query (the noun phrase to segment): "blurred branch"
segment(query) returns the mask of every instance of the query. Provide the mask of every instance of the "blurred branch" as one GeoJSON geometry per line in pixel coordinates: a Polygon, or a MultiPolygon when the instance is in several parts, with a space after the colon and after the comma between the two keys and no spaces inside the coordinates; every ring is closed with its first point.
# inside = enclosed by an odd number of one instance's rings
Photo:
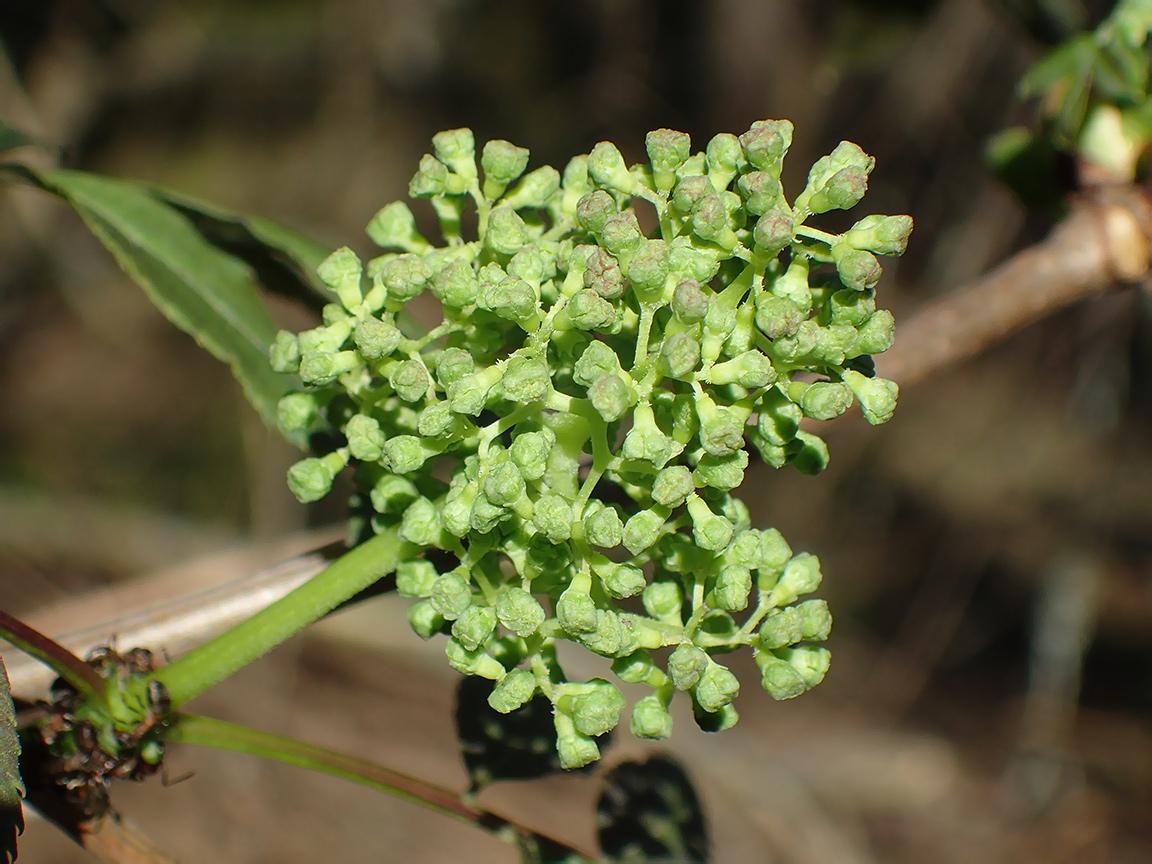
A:
{"type": "Polygon", "coordinates": [[[896,343],[888,352],[876,358],[876,374],[904,385],[916,383],[961,360],[974,355],[1024,327],[1071,304],[1148,275],[1152,218],[1148,200],[1139,189],[1102,190],[1092,199],[1079,202],[1042,242],[1021,251],[985,276],[927,304],[899,324],[896,343]]]}

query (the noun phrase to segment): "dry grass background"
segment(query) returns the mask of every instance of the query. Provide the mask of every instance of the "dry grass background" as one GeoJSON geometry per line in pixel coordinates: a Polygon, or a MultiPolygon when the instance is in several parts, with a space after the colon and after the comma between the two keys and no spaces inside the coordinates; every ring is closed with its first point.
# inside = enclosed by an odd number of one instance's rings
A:
{"type": "MultiPolygon", "coordinates": [[[[747,488],[755,519],[821,556],[836,623],[833,669],[817,691],[781,705],[750,689],[740,697],[741,723],[725,735],[704,736],[682,715],[669,749],[693,772],[709,812],[718,862],[1138,862],[1152,859],[1152,639],[1152,361],[1147,292],[1129,288],[1063,313],[943,375],[904,391],[895,420],[879,430],[844,421],[827,433],[834,462],[822,479],[754,470],[747,488]]],[[[788,168],[794,190],[812,160],[846,137],[876,156],[869,212],[912,213],[918,225],[907,258],[889,265],[880,295],[899,317],[926,299],[957,287],[1045,232],[1051,217],[1027,212],[984,169],[981,152],[988,134],[1031,115],[1012,98],[1015,80],[1042,49],[1020,23],[1021,9],[1075,5],[1042,2],[765,0],[556,2],[448,0],[200,0],[18,0],[0,9],[0,28],[14,69],[0,73],[0,117],[63,143],[70,166],[152,180],[367,251],[362,228],[380,205],[400,196],[432,133],[461,125],[532,148],[534,164],[560,161],[608,137],[639,159],[645,130],[668,125],[705,138],[762,117],[789,117],[798,131],[788,168]]],[[[102,586],[120,585],[186,560],[339,520],[339,502],[302,511],[281,480],[292,454],[253,420],[225,371],[158,316],[65,207],[24,190],[0,191],[0,607],[28,615],[102,586]]],[[[511,850],[467,828],[334,780],[237,756],[187,750],[173,754],[171,774],[196,773],[168,789],[155,782],[118,791],[118,803],[164,846],[186,862],[513,861],[511,850]]],[[[409,635],[395,600],[382,600],[327,621],[206,695],[197,710],[352,751],[457,788],[463,785],[451,724],[453,680],[438,653],[409,635]]],[[[590,841],[595,782],[585,778],[557,778],[485,791],[488,805],[575,840],[590,841]]],[[[85,857],[41,823],[29,826],[20,860],[64,863],[85,857]]],[[[646,749],[623,736],[608,761],[646,749]]]]}

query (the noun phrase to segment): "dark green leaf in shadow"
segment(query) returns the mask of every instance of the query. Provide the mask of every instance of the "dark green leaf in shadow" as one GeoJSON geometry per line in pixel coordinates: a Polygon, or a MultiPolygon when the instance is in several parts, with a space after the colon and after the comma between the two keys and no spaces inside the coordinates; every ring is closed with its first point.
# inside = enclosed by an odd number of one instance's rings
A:
{"type": "Polygon", "coordinates": [[[15,710],[10,694],[9,683],[2,660],[0,660],[0,854],[6,863],[16,860],[17,854],[17,836],[22,832],[24,825],[21,801],[25,791],[19,771],[19,762],[21,750],[16,728],[15,710]]]}
{"type": "Polygon", "coordinates": [[[520,838],[518,845],[521,857],[521,864],[591,864],[585,858],[566,847],[537,835],[520,838]]]}
{"type": "Polygon", "coordinates": [[[622,762],[604,776],[597,804],[597,821],[601,850],[614,862],[667,862],[671,864],[703,864],[709,860],[710,846],[704,816],[699,800],[688,777],[676,763],[664,757],[654,757],[645,762],[622,762]]]}
{"type": "Polygon", "coordinates": [[[184,213],[211,243],[246,262],[256,273],[261,284],[271,292],[301,302],[318,313],[323,305],[335,299],[335,295],[316,275],[317,268],[332,250],[305,235],[272,220],[231,210],[164,187],[151,187],[152,194],[184,213]]]}
{"type": "MultiPolygon", "coordinates": [[[[543,696],[538,694],[522,707],[507,714],[498,713],[487,702],[495,683],[486,679],[469,676],[462,678],[458,688],[455,716],[459,746],[474,791],[495,780],[533,779],[562,771],[557,752],[557,740],[551,703],[543,696]]],[[[598,742],[602,748],[610,741],[610,734],[599,737],[598,742]]]]}
{"type": "Polygon", "coordinates": [[[218,359],[228,363],[248,398],[268,425],[275,428],[277,400],[291,387],[290,379],[271,370],[267,350],[277,329],[259,295],[249,266],[211,244],[182,213],[160,200],[140,184],[74,171],[39,171],[20,164],[4,164],[1,168],[65,199],[161,312],[218,359]]]}

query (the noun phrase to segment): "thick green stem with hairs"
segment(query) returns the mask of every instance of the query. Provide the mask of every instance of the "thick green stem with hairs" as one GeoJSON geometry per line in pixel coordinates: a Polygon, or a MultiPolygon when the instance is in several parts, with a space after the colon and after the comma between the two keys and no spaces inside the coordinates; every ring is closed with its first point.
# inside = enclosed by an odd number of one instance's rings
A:
{"type": "Polygon", "coordinates": [[[397,528],[393,527],[352,549],[310,580],[255,615],[152,674],[145,680],[155,680],[165,685],[174,707],[182,705],[269,651],[396,568],[400,561],[419,552],[419,547],[400,539],[397,528]]]}

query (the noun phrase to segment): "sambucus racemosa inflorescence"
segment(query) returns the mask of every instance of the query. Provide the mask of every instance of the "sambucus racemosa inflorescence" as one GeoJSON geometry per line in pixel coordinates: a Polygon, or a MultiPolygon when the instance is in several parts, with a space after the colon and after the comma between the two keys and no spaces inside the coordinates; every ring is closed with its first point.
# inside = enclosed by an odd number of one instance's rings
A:
{"type": "Polygon", "coordinates": [[[739,680],[714,657],[748,645],[772,697],[788,699],[817,684],[827,671],[830,617],[823,600],[796,601],[821,582],[817,558],[792,551],[776,529],[754,529],[746,506],[731,493],[742,483],[750,444],[768,464],[817,474],[827,463],[827,448],[800,420],[829,420],[857,401],[871,424],[887,421],[895,408],[896,385],[873,375],[870,356],[891,346],[894,319],[873,302],[881,255],[900,255],[913,225],[907,216],[867,216],[837,236],[806,225],[811,215],[854,207],[864,195],[873,159],[847,141],[812,166],[805,189],[789,205],[779,178],[793,128],[787,121],[760,121],[742,135],[719,134],[694,155],[686,134],[660,129],[646,136],[649,164],[628,167],[616,147],[603,142],[559,172],[547,165],[525,174],[530,153],[505,141],[488,141],[478,159],[470,130],[440,132],[409,186],[412,197],[428,199],[439,218],[443,247],[422,236],[406,203],[391,203],[373,218],[367,234],[388,252],[364,265],[347,247],[330,255],[319,272],[339,300],[325,308],[323,325],[298,335],[281,331],[271,351],[276,370],[298,373],[305,387],[280,401],[279,423],[289,433],[337,432],[332,449],[297,463],[289,472],[290,487],[302,502],[327,495],[335,475],[350,463],[373,530],[397,527],[404,541],[449,555],[410,558],[396,568],[398,590],[416,599],[409,619],[420,636],[447,633],[447,659],[458,671],[495,680],[491,706],[507,713],[541,692],[553,704],[561,764],[575,768],[599,758],[595,737],[615,727],[626,700],[608,680],[569,681],[557,661],[555,641],[572,640],[609,659],[619,680],[652,688],[631,711],[631,731],[644,739],[670,735],[669,703],[677,689],[689,693],[700,726],[717,731],[735,724],[739,680]],[[426,333],[407,332],[397,321],[402,308],[425,291],[439,300],[444,320],[426,333]],[[476,237],[463,237],[467,202],[476,206],[476,237]],[[640,227],[644,209],[654,215],[651,231],[640,227]],[[662,665],[649,652],[672,648],[662,665]]]}

